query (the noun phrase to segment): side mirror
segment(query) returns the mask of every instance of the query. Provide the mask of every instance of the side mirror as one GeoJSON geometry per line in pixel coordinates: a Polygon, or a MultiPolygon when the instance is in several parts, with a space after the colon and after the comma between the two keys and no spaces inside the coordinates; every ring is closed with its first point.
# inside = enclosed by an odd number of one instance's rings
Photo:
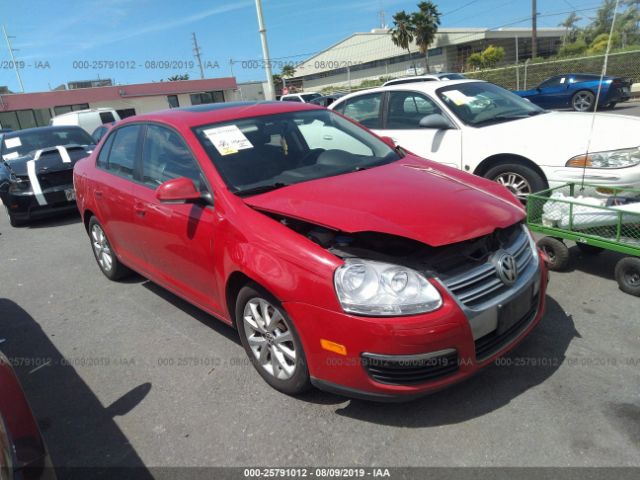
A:
{"type": "Polygon", "coordinates": [[[394,140],[390,137],[386,136],[381,136],[383,137],[380,137],[382,141],[390,147],[390,148],[395,149],[397,146],[394,140]]]}
{"type": "Polygon", "coordinates": [[[419,127],[424,128],[443,130],[451,129],[452,126],[449,120],[440,114],[431,114],[422,118],[419,122],[419,127]]]}
{"type": "Polygon", "coordinates": [[[162,183],[156,190],[156,198],[163,203],[192,203],[200,200],[204,197],[196,188],[192,180],[184,177],[173,179],[162,183]]]}

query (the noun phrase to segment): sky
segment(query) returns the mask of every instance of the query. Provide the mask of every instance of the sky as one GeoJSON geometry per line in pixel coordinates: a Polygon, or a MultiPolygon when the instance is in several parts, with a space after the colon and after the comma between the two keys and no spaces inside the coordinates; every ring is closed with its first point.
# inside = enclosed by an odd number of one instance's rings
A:
{"type": "MultiPolygon", "coordinates": [[[[265,80],[254,0],[70,0],[58,1],[24,0],[20,1],[0,0],[0,21],[10,38],[26,92],[45,91],[70,81],[109,78],[120,84],[159,81],[173,75],[188,73],[192,79],[201,77],[193,55],[192,32],[196,33],[207,78],[230,76],[233,58],[233,73],[238,81],[265,80]]],[[[262,0],[270,52],[276,74],[284,62],[299,62],[356,32],[366,32],[381,25],[379,12],[384,10],[387,23],[391,23],[391,16],[399,10],[414,11],[418,0],[262,0]]],[[[531,0],[442,0],[434,2],[442,13],[441,27],[479,27],[488,28],[530,26],[531,0]]],[[[594,15],[601,0],[538,0],[539,27],[556,27],[573,9],[585,20],[594,15]]],[[[5,38],[0,36],[0,83],[16,93],[20,90],[5,38]]]]}

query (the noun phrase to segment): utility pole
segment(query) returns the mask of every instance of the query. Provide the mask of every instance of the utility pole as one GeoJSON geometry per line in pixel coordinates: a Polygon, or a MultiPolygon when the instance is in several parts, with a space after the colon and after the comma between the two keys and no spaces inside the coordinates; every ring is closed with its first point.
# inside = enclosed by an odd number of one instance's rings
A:
{"type": "Polygon", "coordinates": [[[234,73],[233,68],[234,63],[233,59],[230,58],[229,61],[231,76],[232,77],[234,77],[234,73]]]}
{"type": "Polygon", "coordinates": [[[537,0],[532,0],[532,53],[531,57],[534,58],[537,56],[537,14],[538,16],[537,9],[537,0]]]}
{"type": "Polygon", "coordinates": [[[193,49],[194,55],[197,60],[199,66],[200,74],[200,78],[203,79],[205,78],[204,73],[203,67],[201,59],[201,50],[197,42],[196,34],[192,31],[192,38],[194,47],[193,49]]]}
{"type": "Polygon", "coordinates": [[[15,70],[20,88],[22,93],[24,93],[24,88],[19,69],[14,56],[14,50],[10,42],[10,38],[16,38],[8,36],[5,28],[3,24],[2,28],[6,43],[10,54],[11,60],[15,70]]]}
{"type": "Polygon", "coordinates": [[[268,89],[266,97],[267,100],[275,100],[275,91],[269,53],[266,33],[266,29],[264,23],[261,0],[256,0],[256,6],[259,29],[265,66],[265,72],[267,77],[268,89]]]}

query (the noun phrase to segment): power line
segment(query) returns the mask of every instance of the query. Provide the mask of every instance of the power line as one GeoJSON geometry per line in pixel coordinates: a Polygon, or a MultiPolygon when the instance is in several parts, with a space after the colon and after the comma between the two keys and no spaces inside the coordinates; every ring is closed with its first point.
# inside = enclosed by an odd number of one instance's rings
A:
{"type": "Polygon", "coordinates": [[[453,10],[446,12],[441,15],[441,17],[452,14],[465,8],[473,4],[478,2],[480,0],[471,0],[471,1],[453,10]]]}

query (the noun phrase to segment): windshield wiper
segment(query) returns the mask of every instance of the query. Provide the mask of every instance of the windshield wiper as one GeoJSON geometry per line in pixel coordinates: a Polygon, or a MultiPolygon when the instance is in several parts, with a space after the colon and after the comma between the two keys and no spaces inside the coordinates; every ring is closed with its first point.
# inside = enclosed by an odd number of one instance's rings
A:
{"type": "Polygon", "coordinates": [[[250,188],[238,190],[234,194],[241,196],[254,195],[271,191],[288,186],[288,184],[281,182],[276,182],[272,184],[262,185],[250,188]]]}

